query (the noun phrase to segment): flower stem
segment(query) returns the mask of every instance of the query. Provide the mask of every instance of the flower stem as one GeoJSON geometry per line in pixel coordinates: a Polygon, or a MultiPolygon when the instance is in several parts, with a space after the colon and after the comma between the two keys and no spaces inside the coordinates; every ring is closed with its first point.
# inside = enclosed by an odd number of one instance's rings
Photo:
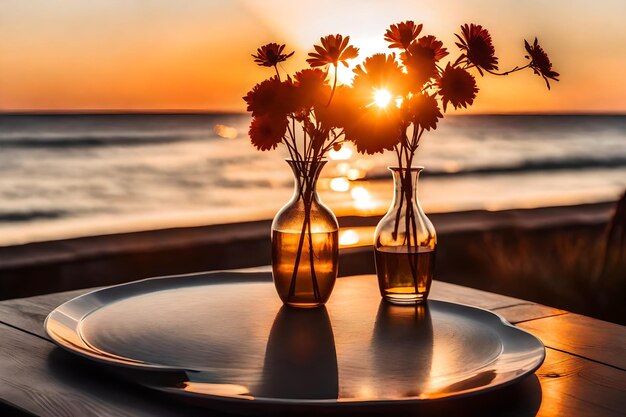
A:
{"type": "MultiPolygon", "coordinates": [[[[396,240],[398,235],[399,222],[404,200],[404,194],[402,191],[400,194],[400,200],[396,214],[395,218],[394,229],[392,233],[393,240],[396,240]]],[[[396,146],[396,151],[398,156],[399,172],[401,184],[401,191],[402,189],[402,162],[401,153],[396,146]]]]}
{"type": "MultiPolygon", "coordinates": [[[[287,300],[291,300],[295,294],[295,290],[297,275],[301,258],[304,240],[308,219],[308,212],[309,211],[305,210],[305,217],[302,228],[298,245],[298,248],[294,265],[294,269],[292,275],[288,296],[287,300]]],[[[300,182],[300,175],[297,175],[297,180],[299,183],[299,187],[301,191],[302,185],[300,182]]],[[[299,168],[295,170],[299,172],[299,168]]]]}
{"type": "Polygon", "coordinates": [[[398,159],[400,187],[400,201],[397,208],[392,236],[395,241],[398,237],[400,220],[404,212],[405,218],[405,232],[403,243],[407,248],[407,255],[415,291],[418,292],[418,257],[413,255],[413,247],[416,256],[419,248],[417,232],[417,227],[413,205],[413,184],[411,168],[413,158],[423,132],[416,129],[413,133],[410,144],[405,134],[404,141],[405,145],[395,148],[398,159]],[[402,207],[406,200],[406,208],[402,207]]]}
{"type": "Polygon", "coordinates": [[[490,70],[484,70],[490,74],[498,76],[505,76],[515,72],[520,71],[529,67],[530,67],[530,63],[526,65],[521,67],[517,66],[512,69],[511,70],[500,73],[495,72],[490,70]]]}
{"type": "Polygon", "coordinates": [[[295,296],[296,282],[299,268],[302,257],[302,252],[304,248],[304,240],[308,234],[309,258],[314,300],[318,303],[321,298],[315,268],[315,258],[311,226],[311,212],[313,200],[315,178],[317,166],[307,165],[303,161],[302,165],[296,168],[296,172],[299,190],[300,194],[299,198],[302,198],[304,206],[304,217],[293,271],[288,295],[287,299],[290,300],[295,296]]]}
{"type": "Polygon", "coordinates": [[[417,252],[418,248],[417,233],[414,216],[413,206],[412,177],[410,169],[408,167],[405,175],[406,179],[403,187],[406,194],[407,205],[406,212],[406,227],[407,247],[407,255],[416,294],[418,292],[417,271],[417,264],[413,261],[417,262],[417,252]],[[413,241],[415,245],[415,256],[413,256],[412,250],[411,235],[413,235],[413,241]]]}
{"type": "MultiPolygon", "coordinates": [[[[309,214],[308,229],[309,251],[309,259],[311,272],[311,276],[314,296],[315,301],[318,302],[320,301],[320,295],[318,283],[315,270],[314,252],[314,248],[313,244],[311,226],[310,216],[309,214]]],[[[308,210],[310,213],[310,203],[308,210]]]]}
{"type": "Polygon", "coordinates": [[[334,64],[335,71],[334,72],[334,79],[333,86],[331,92],[331,96],[330,94],[329,100],[326,106],[327,107],[329,106],[331,102],[335,92],[338,78],[338,65],[336,64],[334,64]]]}

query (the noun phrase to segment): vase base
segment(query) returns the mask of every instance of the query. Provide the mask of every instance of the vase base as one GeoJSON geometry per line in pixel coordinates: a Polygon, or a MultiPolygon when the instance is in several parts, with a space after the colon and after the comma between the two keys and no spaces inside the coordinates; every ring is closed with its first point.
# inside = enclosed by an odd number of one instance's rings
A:
{"type": "Polygon", "coordinates": [[[284,304],[288,306],[293,308],[304,309],[309,309],[318,308],[324,306],[325,303],[319,302],[313,302],[309,303],[303,302],[284,302],[284,304]]]}
{"type": "Polygon", "coordinates": [[[395,305],[415,305],[423,303],[427,301],[427,296],[424,294],[383,294],[383,299],[388,302],[395,305]]]}

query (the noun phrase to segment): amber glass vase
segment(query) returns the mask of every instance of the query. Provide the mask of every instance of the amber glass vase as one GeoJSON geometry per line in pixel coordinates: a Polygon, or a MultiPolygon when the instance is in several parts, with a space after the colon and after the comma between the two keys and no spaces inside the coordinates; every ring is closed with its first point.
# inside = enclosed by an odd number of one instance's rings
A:
{"type": "Polygon", "coordinates": [[[272,266],[274,283],[281,300],[286,304],[293,307],[309,308],[321,306],[326,303],[333,289],[338,271],[338,223],[332,211],[321,202],[316,191],[317,180],[326,161],[313,162],[286,160],[294,172],[295,180],[294,194],[291,199],[276,215],[272,224],[272,266]]]}
{"type": "Polygon", "coordinates": [[[427,299],[433,277],[437,242],[435,229],[419,204],[417,184],[422,167],[405,168],[389,167],[393,175],[395,192],[391,206],[376,228],[374,242],[376,268],[381,295],[386,300],[395,304],[418,304],[427,299]]]}

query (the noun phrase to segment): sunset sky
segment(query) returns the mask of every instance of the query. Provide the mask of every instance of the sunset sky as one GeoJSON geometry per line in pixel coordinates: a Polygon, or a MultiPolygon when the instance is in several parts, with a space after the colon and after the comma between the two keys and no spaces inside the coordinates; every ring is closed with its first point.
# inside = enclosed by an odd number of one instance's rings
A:
{"type": "Polygon", "coordinates": [[[250,55],[261,44],[274,41],[284,43],[297,54],[284,66],[289,72],[303,68],[306,55],[320,36],[332,33],[350,35],[355,45],[361,48],[361,56],[388,51],[382,35],[389,24],[409,19],[424,23],[423,34],[436,34],[457,55],[452,36],[462,23],[480,23],[491,31],[502,69],[525,63],[523,41],[537,36],[551,58],[562,79],[549,94],[542,80],[528,71],[507,77],[479,79],[480,93],[471,112],[626,112],[626,1],[527,0],[421,1],[416,0],[358,1],[330,0],[301,1],[257,0],[152,1],[108,0],[3,0],[0,4],[0,110],[52,110],[111,109],[245,111],[241,97],[255,83],[270,75],[267,69],[255,66],[250,55]]]}

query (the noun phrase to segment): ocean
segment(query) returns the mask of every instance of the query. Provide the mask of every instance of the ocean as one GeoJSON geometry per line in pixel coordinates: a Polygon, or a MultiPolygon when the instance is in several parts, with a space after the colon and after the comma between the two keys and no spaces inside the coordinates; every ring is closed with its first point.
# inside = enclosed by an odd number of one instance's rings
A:
{"type": "MultiPolygon", "coordinates": [[[[0,246],[88,235],[270,218],[290,197],[293,187],[285,151],[257,152],[247,138],[249,116],[238,114],[166,114],[10,115],[0,115],[0,246]]],[[[512,208],[585,203],[616,200],[626,188],[626,115],[526,115],[452,116],[441,122],[437,130],[424,135],[416,163],[425,167],[419,186],[420,201],[427,212],[479,209],[495,210],[512,208]]],[[[387,165],[394,165],[394,154],[363,156],[347,147],[332,154],[319,185],[321,198],[338,214],[373,214],[385,212],[393,195],[387,165]]]]}

